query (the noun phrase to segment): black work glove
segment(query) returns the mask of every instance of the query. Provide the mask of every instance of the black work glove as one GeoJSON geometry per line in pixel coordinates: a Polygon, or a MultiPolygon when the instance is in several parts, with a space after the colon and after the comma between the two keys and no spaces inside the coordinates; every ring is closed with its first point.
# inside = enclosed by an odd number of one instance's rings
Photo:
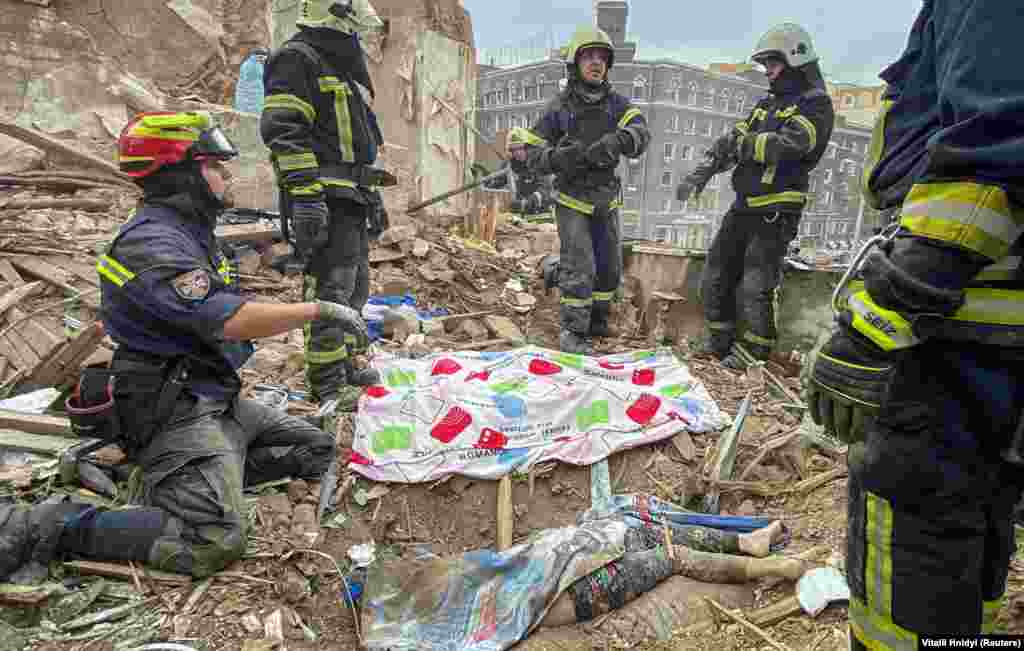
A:
{"type": "Polygon", "coordinates": [[[367,231],[369,238],[375,240],[379,238],[382,233],[390,227],[389,217],[383,203],[383,199],[378,191],[369,192],[371,198],[371,202],[367,209],[367,231]]]}
{"type": "Polygon", "coordinates": [[[813,421],[846,443],[853,443],[863,440],[867,418],[876,415],[886,401],[899,357],[899,353],[887,353],[847,326],[841,324],[839,330],[811,357],[812,370],[808,390],[809,409],[813,421]]]}
{"type": "Polygon", "coordinates": [[[588,147],[585,156],[590,165],[605,168],[617,165],[624,151],[633,151],[633,144],[632,135],[621,129],[606,134],[588,147]]]}
{"type": "Polygon", "coordinates": [[[558,146],[549,154],[550,164],[554,171],[564,173],[572,173],[579,165],[582,154],[582,146],[577,142],[566,141],[558,146]]]}
{"type": "Polygon", "coordinates": [[[326,245],[329,232],[327,227],[329,214],[326,202],[322,199],[292,199],[291,229],[294,234],[296,253],[304,259],[309,259],[317,249],[326,245]]]}
{"type": "Polygon", "coordinates": [[[691,195],[695,198],[699,198],[705,187],[710,180],[714,175],[714,167],[710,161],[706,161],[699,164],[697,168],[683,179],[683,180],[677,187],[676,197],[678,201],[683,202],[687,201],[691,195]]]}

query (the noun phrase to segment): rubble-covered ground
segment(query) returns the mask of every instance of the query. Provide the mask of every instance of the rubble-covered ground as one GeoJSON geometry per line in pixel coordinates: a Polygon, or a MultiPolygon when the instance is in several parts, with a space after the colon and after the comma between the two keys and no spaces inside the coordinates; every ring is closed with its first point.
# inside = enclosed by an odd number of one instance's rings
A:
{"type": "MultiPolygon", "coordinates": [[[[496,536],[494,483],[455,477],[430,485],[375,485],[345,470],[339,480],[337,515],[320,528],[314,517],[320,486],[303,481],[279,482],[250,491],[252,532],[247,556],[212,579],[194,585],[138,567],[122,569],[122,576],[102,578],[84,567],[54,567],[54,583],[72,591],[29,608],[8,607],[0,611],[0,648],[31,638],[33,649],[90,651],[130,648],[147,640],[166,640],[203,650],[348,649],[359,646],[351,612],[341,597],[350,547],[373,540],[384,558],[404,555],[413,544],[430,543],[441,555],[492,546],[496,536]],[[74,618],[124,605],[141,596],[145,605],[122,613],[114,623],[67,626],[74,618]]],[[[105,171],[46,160],[46,168],[0,177],[0,237],[0,306],[5,319],[0,329],[0,380],[6,390],[37,375],[48,354],[96,317],[97,298],[93,259],[129,213],[138,195],[105,171]]],[[[494,246],[466,237],[464,218],[415,220],[394,214],[394,224],[372,251],[372,294],[414,294],[421,309],[445,308],[449,314],[491,313],[420,333],[413,323],[391,323],[380,346],[422,353],[437,350],[503,350],[519,345],[514,340],[550,347],[557,346],[557,292],[545,293],[536,267],[541,256],[558,248],[552,224],[498,224],[494,246]]],[[[793,534],[787,555],[821,547],[815,559],[840,563],[845,523],[845,466],[840,449],[811,445],[798,432],[801,412],[767,383],[764,375],[732,372],[690,353],[686,342],[676,342],[676,351],[700,377],[723,409],[734,415],[745,395],[754,393],[753,409],[742,430],[734,480],[722,488],[723,513],[780,517],[793,534]]],[[[609,460],[613,491],[646,493],[691,506],[708,490],[707,474],[720,434],[678,436],[671,441],[618,454],[609,460]]],[[[733,621],[655,642],[642,629],[624,630],[612,616],[567,632],[543,633],[529,649],[767,649],[770,643],[733,621]]],[[[514,541],[540,529],[569,525],[589,504],[590,468],[549,464],[513,481],[514,541]]],[[[265,223],[230,230],[242,291],[261,301],[298,301],[300,276],[283,274],[269,266],[288,246],[268,238],[265,223]]],[[[766,636],[793,649],[845,649],[845,608],[835,605],[815,619],[796,613],[761,627],[766,636]]],[[[302,390],[302,333],[298,330],[260,343],[257,354],[242,373],[248,389],[266,383],[302,390]]],[[[37,468],[0,465],[0,499],[35,501],[62,489],[49,466],[37,468]]],[[[628,290],[612,321],[623,335],[600,343],[599,354],[647,347],[653,344],[639,328],[628,290]]],[[[1015,560],[1011,580],[1011,601],[1003,620],[1013,630],[1021,630],[1023,567],[1015,560]]],[[[793,594],[793,584],[771,579],[756,585],[756,608],[780,602],[793,594]]],[[[766,366],[794,394],[799,393],[798,367],[780,360],[766,366]]],[[[347,462],[352,442],[352,420],[342,420],[338,433],[338,458],[347,462]]],[[[288,411],[306,415],[314,405],[293,399],[288,411]]],[[[99,361],[110,354],[109,340],[89,354],[99,361]]],[[[757,610],[744,614],[756,621],[757,610]]]]}

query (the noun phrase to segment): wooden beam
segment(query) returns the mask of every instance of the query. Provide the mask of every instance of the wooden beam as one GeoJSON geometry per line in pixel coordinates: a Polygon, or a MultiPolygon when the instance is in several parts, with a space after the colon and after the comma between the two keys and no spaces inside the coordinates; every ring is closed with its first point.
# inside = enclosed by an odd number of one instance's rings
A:
{"type": "Polygon", "coordinates": [[[0,259],[0,275],[2,275],[5,281],[15,287],[22,285],[24,281],[20,274],[17,272],[11,263],[7,258],[0,259]]]}
{"type": "Polygon", "coordinates": [[[132,178],[121,172],[119,168],[111,162],[93,154],[85,152],[36,130],[20,127],[12,122],[0,120],[0,133],[33,145],[47,151],[67,157],[79,164],[91,168],[101,170],[127,182],[132,182],[132,178]]]}
{"type": "Polygon", "coordinates": [[[99,276],[94,263],[86,263],[69,257],[61,256],[45,256],[44,260],[52,265],[61,269],[68,273],[69,275],[74,276],[96,287],[100,285],[99,276]]]}
{"type": "Polygon", "coordinates": [[[81,364],[97,350],[104,336],[104,330],[101,322],[97,321],[83,329],[71,340],[54,348],[48,356],[38,365],[34,368],[28,380],[33,383],[39,385],[60,387],[75,381],[78,375],[81,364]]]}
{"type": "MultiPolygon", "coordinates": [[[[63,567],[75,570],[78,574],[109,577],[129,581],[133,581],[133,571],[128,565],[91,561],[73,561],[63,563],[63,567]]],[[[146,577],[162,583],[178,585],[187,585],[192,583],[192,576],[165,572],[146,568],[145,573],[146,577]]]]}
{"type": "Polygon", "coordinates": [[[44,199],[14,200],[0,202],[0,211],[53,209],[58,210],[80,210],[90,212],[107,212],[112,210],[114,204],[110,201],[85,198],[57,199],[45,198],[44,199]]]}
{"type": "Polygon", "coordinates": [[[23,432],[34,434],[64,436],[70,437],[75,436],[68,419],[63,417],[24,413],[0,408],[0,428],[14,429],[23,432]]]}
{"type": "Polygon", "coordinates": [[[33,434],[10,430],[0,430],[0,449],[28,452],[45,455],[56,456],[71,446],[93,440],[33,434]]]}
{"type": "Polygon", "coordinates": [[[66,337],[56,335],[45,327],[35,320],[27,320],[25,314],[17,308],[11,308],[10,318],[12,322],[22,322],[24,326],[17,329],[19,333],[37,355],[42,359],[49,355],[53,349],[66,341],[66,337]]]}
{"type": "MultiPolygon", "coordinates": [[[[709,477],[714,481],[722,481],[731,479],[734,471],[739,439],[746,417],[749,412],[753,395],[751,390],[746,396],[739,408],[731,429],[719,441],[716,458],[709,477]]],[[[720,510],[720,489],[718,485],[713,485],[705,496],[703,506],[706,513],[718,514],[720,510]]]]}
{"type": "Polygon", "coordinates": [[[513,516],[512,494],[511,475],[504,475],[497,484],[497,493],[496,516],[497,523],[496,536],[496,551],[501,552],[507,550],[512,546],[514,525],[513,516]]]}
{"type": "Polygon", "coordinates": [[[280,230],[274,226],[263,224],[234,224],[217,226],[215,230],[215,235],[218,240],[228,242],[246,242],[269,243],[282,237],[280,230]]]}
{"type": "MultiPolygon", "coordinates": [[[[82,292],[67,282],[68,272],[45,261],[37,258],[25,256],[11,256],[9,259],[15,268],[33,277],[47,282],[73,295],[81,294],[82,292]]],[[[99,297],[95,294],[83,295],[81,300],[87,305],[96,310],[99,306],[99,297]]]]}
{"type": "Polygon", "coordinates": [[[29,296],[38,292],[42,285],[42,281],[37,281],[29,284],[23,284],[16,287],[0,297],[0,316],[4,315],[10,308],[15,306],[21,301],[29,296]]]}

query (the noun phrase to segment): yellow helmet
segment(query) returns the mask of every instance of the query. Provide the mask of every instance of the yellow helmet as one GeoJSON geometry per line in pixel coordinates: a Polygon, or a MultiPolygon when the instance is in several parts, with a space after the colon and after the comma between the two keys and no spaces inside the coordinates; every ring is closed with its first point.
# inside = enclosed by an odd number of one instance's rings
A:
{"type": "Polygon", "coordinates": [[[595,47],[604,48],[608,53],[608,68],[610,69],[614,63],[614,44],[606,32],[592,25],[585,25],[578,28],[567,46],[563,50],[567,67],[575,68],[578,56],[583,50],[595,47]]]}
{"type": "Polygon", "coordinates": [[[383,28],[383,23],[368,0],[302,0],[298,19],[295,24],[300,27],[320,27],[332,29],[347,34],[377,31],[383,28]]]}

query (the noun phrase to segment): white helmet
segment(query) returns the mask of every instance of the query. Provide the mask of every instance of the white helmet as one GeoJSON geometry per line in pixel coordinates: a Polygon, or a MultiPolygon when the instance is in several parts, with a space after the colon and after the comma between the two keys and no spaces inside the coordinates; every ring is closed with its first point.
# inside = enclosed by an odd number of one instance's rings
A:
{"type": "Polygon", "coordinates": [[[383,28],[383,23],[368,0],[302,0],[299,15],[295,24],[300,27],[321,27],[328,28],[348,34],[378,31],[383,28]]]}
{"type": "Polygon", "coordinates": [[[768,30],[759,40],[751,57],[754,62],[761,63],[768,58],[775,57],[780,58],[793,68],[798,68],[818,60],[809,33],[800,25],[793,23],[783,23],[768,30]]]}

